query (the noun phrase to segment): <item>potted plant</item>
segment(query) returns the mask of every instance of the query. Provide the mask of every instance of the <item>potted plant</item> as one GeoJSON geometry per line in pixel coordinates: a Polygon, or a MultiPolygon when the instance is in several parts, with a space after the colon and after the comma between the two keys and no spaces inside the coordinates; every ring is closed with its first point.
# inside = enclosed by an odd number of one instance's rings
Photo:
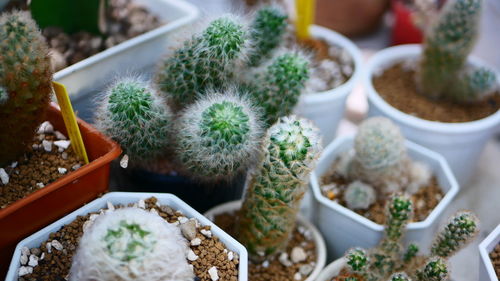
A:
{"type": "Polygon", "coordinates": [[[247,181],[246,195],[243,201],[232,202],[220,205],[209,211],[205,214],[224,229],[228,229],[248,249],[250,256],[250,279],[256,279],[276,280],[284,278],[288,280],[315,280],[326,259],[326,254],[323,239],[314,226],[298,216],[299,206],[306,190],[308,174],[315,165],[318,156],[321,149],[318,130],[308,121],[294,116],[282,118],[268,130],[263,142],[260,162],[249,174],[247,181]]]}
{"type": "MultiPolygon", "coordinates": [[[[0,212],[0,228],[6,230],[0,232],[0,264],[4,266],[19,239],[88,202],[107,190],[109,177],[109,163],[121,153],[118,145],[101,134],[85,122],[77,120],[90,163],[85,165],[82,160],[77,158],[67,138],[68,134],[59,108],[55,105],[48,105],[53,90],[48,49],[35,24],[26,14],[18,12],[0,16],[0,97],[0,142],[2,146],[0,154],[0,189],[2,194],[0,212]]],[[[54,87],[57,92],[63,87],[54,87]]],[[[2,267],[2,275],[6,268],[2,267]]]]}
{"type": "Polygon", "coordinates": [[[479,244],[480,261],[479,280],[489,280],[494,281],[499,280],[500,272],[500,263],[499,259],[500,255],[500,224],[479,244]]]}
{"type": "Polygon", "coordinates": [[[500,123],[498,80],[496,73],[490,67],[474,58],[467,58],[476,38],[482,0],[453,0],[446,3],[437,19],[434,20],[426,32],[424,45],[408,45],[389,48],[376,54],[369,63],[364,80],[367,90],[370,107],[369,116],[379,115],[386,116],[398,124],[407,138],[439,153],[447,159],[460,184],[465,186],[473,174],[481,151],[500,123]]]}
{"type": "Polygon", "coordinates": [[[460,211],[453,215],[436,236],[430,250],[430,255],[418,255],[419,249],[418,244],[409,244],[405,250],[400,240],[404,234],[405,226],[412,214],[412,204],[408,197],[395,195],[387,207],[387,223],[384,237],[376,247],[367,251],[361,248],[353,248],[348,251],[345,256],[328,266],[317,280],[321,281],[342,280],[389,280],[394,281],[417,280],[449,280],[450,274],[447,264],[447,260],[474,238],[478,231],[478,220],[473,213],[466,211],[460,211]]]}
{"type": "Polygon", "coordinates": [[[196,276],[200,280],[206,281],[217,280],[247,280],[247,253],[244,247],[181,200],[170,194],[134,193],[111,192],[95,200],[21,241],[14,252],[6,280],[16,280],[20,277],[27,278],[39,278],[44,275],[52,279],[66,278],[69,273],[69,280],[92,280],[98,277],[108,280],[111,276],[134,280],[145,278],[149,280],[192,280],[196,276]],[[54,267],[51,262],[64,261],[60,266],[54,267]]]}
{"type": "Polygon", "coordinates": [[[415,219],[408,226],[407,241],[414,241],[424,246],[430,245],[432,234],[436,230],[438,221],[445,209],[458,192],[459,188],[444,158],[429,150],[405,140],[398,129],[389,119],[376,117],[364,121],[360,126],[356,137],[340,137],[326,147],[318,163],[318,167],[311,175],[310,184],[315,198],[312,209],[315,223],[323,233],[330,233],[325,239],[329,254],[335,258],[344,254],[346,250],[354,246],[369,247],[375,246],[382,236],[384,219],[383,207],[392,193],[396,191],[408,193],[414,201],[416,214],[415,219]]]}

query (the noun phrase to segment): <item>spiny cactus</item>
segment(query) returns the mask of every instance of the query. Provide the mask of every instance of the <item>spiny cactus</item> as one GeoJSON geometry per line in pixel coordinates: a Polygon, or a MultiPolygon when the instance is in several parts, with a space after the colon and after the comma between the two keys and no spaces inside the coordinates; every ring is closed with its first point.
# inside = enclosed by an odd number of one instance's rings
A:
{"type": "Polygon", "coordinates": [[[439,17],[426,33],[423,54],[417,74],[417,84],[421,93],[432,98],[444,98],[459,102],[466,102],[480,99],[487,95],[492,93],[497,84],[494,73],[490,70],[483,68],[476,69],[467,63],[467,58],[473,47],[477,37],[481,11],[482,0],[453,0],[446,3],[439,17]],[[466,70],[472,68],[472,71],[466,70]]]}
{"type": "Polygon", "coordinates": [[[265,59],[269,57],[272,51],[282,42],[287,26],[287,16],[284,10],[276,5],[274,6],[265,6],[256,11],[256,13],[250,27],[249,35],[252,43],[252,49],[249,58],[249,66],[257,66],[265,59]]]}
{"type": "Polygon", "coordinates": [[[478,220],[474,214],[468,211],[462,211],[455,214],[443,228],[436,238],[431,250],[432,254],[440,257],[447,258],[452,255],[458,250],[462,248],[478,234],[478,220]]]}
{"type": "Polygon", "coordinates": [[[411,280],[406,273],[396,273],[391,276],[389,281],[411,281],[411,280]]]}
{"type": "Polygon", "coordinates": [[[178,227],[168,223],[164,219],[157,215],[138,208],[124,208],[101,214],[84,233],[81,239],[72,263],[70,280],[74,281],[107,280],[121,280],[125,281],[140,280],[193,281],[194,273],[187,261],[186,256],[188,249],[187,242],[183,237],[178,227]]]}
{"type": "Polygon", "coordinates": [[[344,200],[346,201],[348,208],[353,210],[360,209],[367,209],[374,203],[376,199],[376,195],[375,191],[372,186],[366,184],[360,181],[355,181],[350,183],[344,193],[344,200]]]}
{"type": "Polygon", "coordinates": [[[308,176],[315,165],[321,149],[318,129],[313,126],[310,122],[303,119],[292,116],[282,118],[268,130],[263,142],[263,154],[261,162],[250,175],[247,183],[248,187],[238,224],[240,241],[245,245],[254,260],[258,260],[277,253],[285,248],[294,229],[300,202],[307,188],[308,176]]]}
{"type": "Polygon", "coordinates": [[[189,104],[193,103],[198,95],[203,95],[208,88],[217,88],[221,87],[235,63],[239,60],[243,60],[245,56],[247,41],[247,34],[241,23],[242,19],[232,16],[225,16],[211,22],[205,30],[200,34],[195,34],[191,39],[184,42],[183,46],[178,49],[170,56],[165,59],[158,70],[157,79],[159,85],[164,94],[170,98],[177,108],[182,108],[189,104]]]}
{"type": "Polygon", "coordinates": [[[224,94],[212,93],[204,97],[186,109],[179,118],[176,123],[177,154],[182,164],[190,173],[193,177],[203,181],[230,180],[253,164],[260,147],[259,142],[262,135],[262,126],[259,114],[246,98],[239,97],[232,89],[228,89],[224,94]]]}
{"type": "Polygon", "coordinates": [[[16,160],[33,140],[37,128],[43,120],[52,92],[52,75],[48,47],[37,26],[27,13],[21,12],[5,13],[0,17],[0,121],[0,141],[2,148],[0,152],[0,166],[16,160]]]}
{"type": "Polygon", "coordinates": [[[448,271],[448,267],[446,263],[443,259],[438,257],[432,259],[427,263],[423,269],[417,271],[416,276],[416,280],[421,281],[438,281],[447,280],[449,276],[448,271]]]}
{"type": "Polygon", "coordinates": [[[153,160],[164,153],[164,149],[169,145],[168,135],[172,124],[170,111],[163,100],[159,97],[157,91],[149,85],[151,84],[139,78],[131,77],[127,77],[119,80],[104,93],[103,103],[98,109],[96,113],[96,127],[119,143],[132,160],[144,161],[153,160]]]}

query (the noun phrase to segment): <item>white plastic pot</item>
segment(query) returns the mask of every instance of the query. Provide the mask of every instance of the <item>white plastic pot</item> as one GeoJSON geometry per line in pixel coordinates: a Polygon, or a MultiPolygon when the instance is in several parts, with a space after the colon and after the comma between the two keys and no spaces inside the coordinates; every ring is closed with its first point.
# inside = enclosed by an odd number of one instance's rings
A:
{"type": "Polygon", "coordinates": [[[176,210],[181,211],[187,218],[195,218],[199,221],[201,225],[210,225],[213,235],[219,238],[221,242],[225,244],[228,249],[238,254],[240,258],[239,265],[239,272],[238,281],[248,281],[248,255],[246,249],[238,242],[202,215],[174,195],[162,193],[139,193],[111,192],[78,209],[21,241],[16,248],[5,281],[18,281],[18,272],[20,264],[21,250],[24,247],[32,248],[38,247],[49,237],[50,233],[58,231],[61,227],[72,222],[78,216],[85,215],[91,212],[94,212],[107,207],[107,202],[111,202],[114,205],[135,203],[142,199],[146,199],[150,197],[156,197],[161,204],[169,206],[176,210]]]}
{"type": "MultiPolygon", "coordinates": [[[[364,84],[368,95],[369,107],[368,117],[380,115],[392,119],[401,129],[406,138],[430,149],[442,155],[448,162],[460,185],[466,186],[475,171],[479,157],[487,141],[500,127],[500,111],[480,120],[460,123],[445,123],[425,120],[405,113],[393,107],[381,98],[373,86],[372,79],[375,73],[379,73],[385,68],[389,67],[395,63],[419,57],[421,53],[421,45],[402,45],[385,49],[375,54],[366,67],[364,78],[364,84]]],[[[474,64],[485,65],[477,59],[472,57],[469,61],[474,64]]]]}
{"type": "Polygon", "coordinates": [[[348,96],[352,91],[354,87],[361,79],[363,69],[361,52],[355,44],[347,38],[329,29],[315,25],[311,27],[311,33],[314,38],[323,39],[328,43],[339,46],[348,51],[352,58],[354,63],[354,71],[351,77],[348,81],[336,88],[322,92],[303,94],[295,111],[298,114],[312,120],[321,131],[325,145],[331,142],[335,135],[338,125],[344,114],[346,100],[348,96]]]}
{"type": "Polygon", "coordinates": [[[479,277],[479,281],[497,281],[499,280],[497,276],[490,258],[489,253],[493,251],[493,250],[500,242],[500,223],[479,245],[480,260],[479,277]]]}
{"type": "MultiPolygon", "coordinates": [[[[316,253],[317,259],[316,264],[313,270],[309,276],[303,281],[316,281],[317,277],[325,265],[326,263],[326,249],[324,240],[320,232],[316,228],[315,226],[305,219],[302,216],[298,215],[297,220],[298,225],[302,226],[311,231],[314,242],[316,246],[316,253]]],[[[220,214],[229,213],[234,213],[235,211],[240,209],[242,205],[242,201],[238,200],[239,201],[233,201],[219,205],[207,211],[204,215],[209,219],[213,221],[216,215],[220,214]]]]}
{"type": "Polygon", "coordinates": [[[315,281],[330,281],[339,274],[342,269],[346,264],[346,260],[342,257],[334,261],[328,265],[323,269],[318,277],[315,281]]]}
{"type": "MultiPolygon", "coordinates": [[[[383,235],[384,227],[325,197],[320,190],[320,179],[330,171],[331,167],[339,156],[353,147],[354,136],[337,138],[325,148],[318,162],[317,168],[311,173],[310,184],[314,195],[313,218],[316,225],[324,235],[330,259],[342,257],[348,249],[355,246],[366,248],[372,248],[378,244],[383,235]]],[[[437,178],[438,183],[445,195],[424,221],[409,223],[405,237],[405,242],[415,242],[419,244],[421,249],[428,249],[431,243],[444,211],[459,191],[459,187],[445,159],[440,155],[414,143],[406,141],[405,145],[411,159],[424,163],[429,167],[437,178]]]]}

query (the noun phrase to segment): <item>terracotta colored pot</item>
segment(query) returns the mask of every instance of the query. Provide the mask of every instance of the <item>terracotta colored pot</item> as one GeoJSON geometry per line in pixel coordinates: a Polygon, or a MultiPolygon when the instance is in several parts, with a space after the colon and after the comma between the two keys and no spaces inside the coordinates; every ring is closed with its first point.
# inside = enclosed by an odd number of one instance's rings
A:
{"type": "MultiPolygon", "coordinates": [[[[21,239],[89,202],[108,190],[110,162],[121,154],[121,150],[118,145],[82,120],[78,119],[78,123],[88,155],[90,163],[35,192],[13,203],[0,211],[0,279],[2,279],[16,245],[21,239]]],[[[67,133],[60,110],[56,105],[52,103],[45,119],[52,123],[55,129],[67,135],[67,133]]]]}
{"type": "Polygon", "coordinates": [[[392,0],[392,10],[394,17],[394,23],[392,31],[391,45],[410,44],[417,43],[421,43],[423,39],[422,31],[417,27],[415,25],[412,19],[412,11],[410,7],[401,0],[392,0]]]}

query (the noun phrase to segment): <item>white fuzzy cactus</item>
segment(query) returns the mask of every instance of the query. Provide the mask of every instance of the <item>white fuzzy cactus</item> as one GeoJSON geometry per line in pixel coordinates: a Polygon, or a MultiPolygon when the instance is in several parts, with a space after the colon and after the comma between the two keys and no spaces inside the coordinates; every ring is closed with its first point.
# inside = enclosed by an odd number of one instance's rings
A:
{"type": "Polygon", "coordinates": [[[73,259],[70,275],[71,281],[162,281],[193,281],[194,274],[186,259],[186,254],[188,250],[187,242],[183,237],[178,227],[168,223],[164,219],[157,215],[138,208],[124,208],[102,214],[95,221],[85,232],[80,241],[78,249],[73,259]]]}
{"type": "Polygon", "coordinates": [[[353,210],[360,209],[367,209],[374,203],[376,199],[376,195],[375,191],[373,187],[360,181],[355,181],[350,183],[347,188],[344,194],[344,199],[346,202],[348,207],[353,210]]]}

